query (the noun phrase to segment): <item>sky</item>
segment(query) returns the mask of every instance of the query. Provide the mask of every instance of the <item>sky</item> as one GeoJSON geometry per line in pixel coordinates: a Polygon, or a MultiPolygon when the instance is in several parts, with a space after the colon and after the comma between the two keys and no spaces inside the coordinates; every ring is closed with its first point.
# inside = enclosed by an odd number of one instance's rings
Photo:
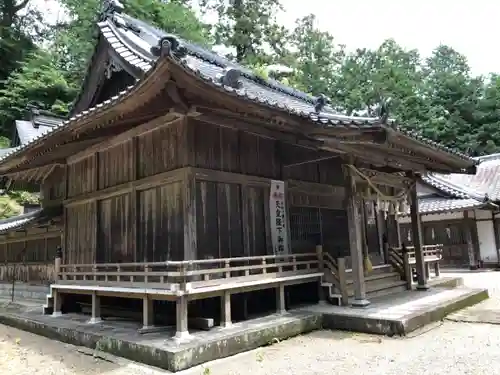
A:
{"type": "MultiPolygon", "coordinates": [[[[319,28],[330,32],[338,43],[345,44],[349,50],[362,47],[375,48],[388,38],[393,38],[402,46],[409,49],[417,48],[423,56],[427,56],[440,44],[448,44],[467,57],[474,74],[486,74],[490,72],[500,72],[500,50],[497,45],[500,34],[500,23],[496,20],[500,14],[500,2],[493,0],[463,0],[459,1],[443,0],[317,0],[281,0],[286,12],[279,16],[279,21],[292,29],[296,19],[313,12],[316,16],[319,28]]],[[[54,0],[34,0],[46,10],[47,17],[55,18],[61,13],[54,0]]]]}

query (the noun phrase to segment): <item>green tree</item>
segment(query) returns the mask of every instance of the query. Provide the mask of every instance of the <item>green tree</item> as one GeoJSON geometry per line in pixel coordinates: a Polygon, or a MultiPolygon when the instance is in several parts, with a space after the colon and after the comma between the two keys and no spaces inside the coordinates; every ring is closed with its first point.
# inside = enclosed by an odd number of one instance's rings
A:
{"type": "Polygon", "coordinates": [[[418,112],[417,108],[422,104],[419,96],[421,79],[419,68],[419,55],[417,50],[406,50],[399,46],[393,39],[384,41],[379,48],[374,50],[366,49],[359,49],[352,53],[348,54],[341,67],[337,89],[337,95],[347,113],[366,113],[371,116],[375,115],[379,104],[384,99],[391,98],[391,116],[403,121],[414,121],[418,112]]]}
{"type": "Polygon", "coordinates": [[[316,26],[316,17],[311,14],[296,21],[296,26],[292,32],[290,40],[290,51],[279,60],[284,64],[294,68],[295,74],[287,80],[293,86],[313,95],[324,94],[332,98],[335,103],[337,96],[336,88],[338,83],[341,65],[345,56],[344,46],[337,45],[334,40],[333,36],[327,32],[319,30],[316,26]]]}
{"type": "Polygon", "coordinates": [[[19,62],[34,48],[34,39],[39,35],[40,15],[37,11],[29,7],[29,0],[2,0],[0,3],[0,88],[3,82],[9,75],[13,71],[19,66],[19,62]]]}
{"type": "Polygon", "coordinates": [[[212,34],[216,45],[222,45],[234,51],[228,55],[240,63],[251,65],[258,65],[272,62],[274,56],[285,54],[287,30],[276,22],[276,13],[283,9],[279,0],[198,0],[203,13],[215,11],[218,16],[218,21],[212,28],[212,34]]]}
{"type": "Polygon", "coordinates": [[[70,85],[65,78],[63,73],[56,67],[50,54],[42,50],[38,50],[21,63],[19,69],[13,72],[5,82],[4,88],[0,90],[0,127],[4,135],[8,136],[12,134],[12,127],[15,120],[23,117],[25,111],[28,104],[33,104],[42,109],[50,111],[56,114],[65,115],[68,109],[68,105],[73,99],[76,91],[74,86],[70,85]]]}
{"type": "Polygon", "coordinates": [[[483,89],[483,77],[471,77],[470,68],[466,58],[449,46],[441,45],[434,50],[432,56],[428,58],[423,66],[423,77],[424,89],[422,94],[428,102],[429,107],[427,123],[420,124],[419,129],[427,136],[448,145],[463,150],[476,149],[477,145],[475,138],[477,130],[476,124],[477,112],[483,89]]]}

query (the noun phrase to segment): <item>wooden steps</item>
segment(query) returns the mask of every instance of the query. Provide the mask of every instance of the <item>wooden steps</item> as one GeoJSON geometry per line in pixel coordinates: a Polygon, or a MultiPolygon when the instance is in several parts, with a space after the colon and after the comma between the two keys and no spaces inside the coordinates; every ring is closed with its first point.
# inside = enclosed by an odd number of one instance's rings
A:
{"type": "MultiPolygon", "coordinates": [[[[394,271],[390,265],[376,266],[371,272],[365,275],[366,291],[366,295],[368,299],[401,292],[406,291],[406,285],[405,281],[401,280],[399,273],[394,271]]],[[[322,284],[328,301],[335,305],[341,305],[341,293],[332,283],[324,282],[322,284]]],[[[347,287],[349,300],[354,297],[354,282],[352,278],[352,271],[348,269],[347,276],[347,287]]]]}

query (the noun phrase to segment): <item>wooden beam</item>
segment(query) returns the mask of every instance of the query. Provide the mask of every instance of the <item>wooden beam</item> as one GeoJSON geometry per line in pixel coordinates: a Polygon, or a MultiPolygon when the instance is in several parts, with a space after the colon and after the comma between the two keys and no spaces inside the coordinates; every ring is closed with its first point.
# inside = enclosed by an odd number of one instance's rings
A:
{"type": "Polygon", "coordinates": [[[101,152],[105,150],[127,141],[133,137],[140,136],[160,128],[168,126],[181,118],[178,113],[167,113],[166,115],[153,119],[148,122],[121,133],[100,143],[87,148],[87,149],[68,157],[68,164],[72,164],[87,157],[96,152],[101,152]]]}
{"type": "MultiPolygon", "coordinates": [[[[359,171],[364,175],[369,178],[372,183],[379,185],[383,185],[392,187],[397,188],[407,188],[412,185],[412,180],[403,176],[400,176],[393,174],[376,171],[371,169],[363,168],[358,168],[359,171]]],[[[366,182],[362,177],[356,174],[355,176],[356,182],[366,182]]]]}
{"type": "Polygon", "coordinates": [[[260,177],[228,172],[207,169],[197,168],[192,168],[193,173],[196,179],[198,180],[216,182],[233,183],[242,185],[244,184],[248,184],[266,186],[270,186],[271,179],[267,178],[260,177]]]}
{"type": "Polygon", "coordinates": [[[47,165],[43,164],[44,165],[37,165],[24,169],[10,171],[7,173],[2,173],[2,176],[10,176],[15,178],[13,179],[21,180],[25,180],[27,176],[27,174],[36,170],[37,171],[41,168],[45,167],[49,165],[65,165],[65,159],[58,159],[60,160],[55,160],[47,165]]]}
{"type": "Polygon", "coordinates": [[[64,200],[64,206],[70,206],[104,199],[120,195],[129,193],[134,189],[138,191],[142,190],[146,190],[154,187],[171,183],[181,181],[186,168],[182,168],[165,172],[138,180],[125,183],[100,190],[83,194],[64,200]]]}
{"type": "Polygon", "coordinates": [[[314,156],[310,158],[300,158],[294,157],[286,158],[283,162],[283,167],[288,168],[301,165],[319,162],[323,161],[341,157],[340,155],[325,151],[316,151],[314,156]]]}
{"type": "Polygon", "coordinates": [[[308,136],[326,142],[331,138],[333,138],[335,142],[348,145],[367,144],[386,144],[388,137],[387,132],[383,129],[369,130],[359,129],[352,129],[341,127],[333,127],[331,128],[325,128],[316,130],[308,133],[308,136]]]}
{"type": "Polygon", "coordinates": [[[343,151],[346,154],[350,155],[359,160],[367,164],[377,167],[384,167],[388,166],[399,171],[422,171],[426,170],[425,166],[417,163],[388,156],[376,149],[371,150],[367,147],[362,148],[339,144],[339,143],[329,143],[320,148],[330,151],[335,152],[343,151]]]}
{"type": "Polygon", "coordinates": [[[203,113],[197,117],[197,120],[218,126],[225,127],[257,135],[261,137],[283,141],[283,142],[310,148],[316,149],[323,143],[297,133],[292,133],[290,129],[271,129],[271,125],[263,123],[263,122],[257,125],[250,122],[245,117],[230,116],[224,116],[213,113],[209,114],[201,112],[203,113]]]}
{"type": "Polygon", "coordinates": [[[58,237],[61,235],[61,231],[50,231],[52,232],[47,232],[32,234],[28,234],[23,236],[15,237],[0,237],[0,245],[13,243],[20,242],[36,240],[47,238],[53,238],[58,237]]]}

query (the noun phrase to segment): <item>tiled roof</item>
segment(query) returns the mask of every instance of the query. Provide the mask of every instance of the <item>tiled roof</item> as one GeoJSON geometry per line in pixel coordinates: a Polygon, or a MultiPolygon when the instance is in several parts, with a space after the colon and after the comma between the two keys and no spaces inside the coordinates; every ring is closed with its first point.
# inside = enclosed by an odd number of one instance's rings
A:
{"type": "Polygon", "coordinates": [[[43,209],[38,209],[38,210],[30,212],[29,213],[16,216],[6,219],[0,220],[0,234],[16,229],[20,228],[36,220],[42,215],[43,209]]]}
{"type": "MultiPolygon", "coordinates": [[[[250,70],[225,58],[192,43],[179,39],[187,53],[182,62],[184,66],[204,79],[222,88],[258,103],[289,112],[326,125],[337,126],[380,127],[380,119],[376,117],[367,117],[345,116],[337,113],[330,106],[326,106],[320,113],[316,113],[314,108],[315,98],[305,93],[282,84],[274,79],[262,79],[250,70]],[[242,87],[236,90],[219,82],[218,77],[224,74],[225,68],[235,68],[242,72],[242,87]]],[[[125,14],[119,13],[114,15],[98,24],[102,34],[119,56],[129,64],[144,72],[149,71],[154,64],[157,58],[150,50],[159,45],[161,39],[170,35],[142,21],[133,18],[125,14]]]]}
{"type": "Polygon", "coordinates": [[[475,175],[457,174],[448,174],[430,173],[423,177],[423,181],[439,190],[444,192],[454,197],[461,198],[471,198],[483,200],[486,195],[491,201],[500,202],[500,154],[491,155],[477,158],[480,163],[477,167],[477,171],[475,175]]]}
{"type": "Polygon", "coordinates": [[[39,125],[35,127],[32,121],[17,120],[15,121],[16,125],[17,133],[19,137],[20,142],[21,146],[30,142],[34,139],[38,137],[51,130],[53,126],[39,125]]]}
{"type": "MultiPolygon", "coordinates": [[[[186,71],[196,75],[216,88],[265,106],[307,119],[323,127],[340,127],[369,129],[374,128],[378,129],[386,127],[378,117],[365,117],[347,116],[337,113],[331,106],[325,105],[318,113],[315,107],[317,99],[305,93],[287,86],[275,80],[261,78],[250,70],[232,62],[206,49],[174,37],[181,45],[186,54],[177,63],[181,64],[186,71]],[[238,90],[220,82],[220,77],[229,68],[233,68],[241,72],[240,81],[242,85],[238,90]]],[[[145,73],[151,71],[158,58],[153,54],[153,49],[158,47],[161,41],[170,35],[150,25],[120,12],[119,5],[114,4],[115,11],[107,11],[104,18],[98,24],[102,36],[112,48],[114,53],[132,67],[145,73]]],[[[57,132],[75,121],[78,117],[87,116],[109,106],[118,100],[124,93],[119,95],[50,128],[42,131],[27,144],[22,145],[3,156],[0,161],[18,154],[31,145],[40,143],[53,133],[57,132]]],[[[451,154],[468,162],[473,161],[469,156],[440,145],[435,142],[428,140],[416,133],[397,129],[399,134],[431,147],[451,154]]],[[[388,120],[388,124],[392,125],[392,121],[388,120]]]]}
{"type": "MultiPolygon", "coordinates": [[[[419,212],[422,214],[445,213],[469,209],[482,208],[498,209],[497,206],[489,202],[485,202],[470,198],[464,199],[456,198],[430,197],[425,197],[423,198],[419,198],[419,212]]],[[[401,215],[403,216],[409,216],[409,210],[401,215]]]]}
{"type": "Polygon", "coordinates": [[[13,230],[22,228],[29,224],[38,222],[39,223],[46,222],[62,214],[62,206],[55,206],[57,207],[44,208],[40,208],[24,214],[19,215],[5,219],[0,220],[0,234],[13,230]]]}

